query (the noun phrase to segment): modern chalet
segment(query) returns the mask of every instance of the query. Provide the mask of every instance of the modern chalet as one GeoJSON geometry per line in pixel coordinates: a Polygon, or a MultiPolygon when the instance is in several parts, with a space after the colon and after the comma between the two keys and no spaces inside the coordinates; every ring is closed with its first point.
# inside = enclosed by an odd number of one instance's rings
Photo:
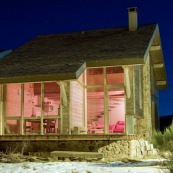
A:
{"type": "Polygon", "coordinates": [[[43,136],[52,135],[57,136],[66,135],[67,137],[75,135],[83,136],[83,139],[88,136],[119,136],[136,135],[149,139],[154,129],[158,128],[159,105],[158,102],[158,91],[167,88],[167,81],[158,24],[149,24],[137,26],[137,13],[136,8],[129,8],[129,27],[110,28],[75,32],[41,35],[32,40],[0,59],[0,136],[18,136],[43,136]]]}

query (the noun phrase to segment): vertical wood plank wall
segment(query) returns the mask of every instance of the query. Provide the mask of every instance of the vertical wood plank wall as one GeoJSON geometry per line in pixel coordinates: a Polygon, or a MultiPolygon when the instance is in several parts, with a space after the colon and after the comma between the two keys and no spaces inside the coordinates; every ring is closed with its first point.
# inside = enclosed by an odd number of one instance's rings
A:
{"type": "Polygon", "coordinates": [[[70,84],[70,125],[71,123],[70,127],[72,131],[74,127],[83,127],[84,123],[83,108],[83,100],[84,102],[83,95],[83,87],[79,82],[75,81],[71,81],[70,84]]]}

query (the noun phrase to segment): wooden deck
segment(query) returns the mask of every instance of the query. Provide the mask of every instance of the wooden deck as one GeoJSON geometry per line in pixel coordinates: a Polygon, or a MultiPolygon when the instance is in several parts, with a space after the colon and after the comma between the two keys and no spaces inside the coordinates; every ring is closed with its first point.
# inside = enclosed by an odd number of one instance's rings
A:
{"type": "Polygon", "coordinates": [[[111,141],[124,140],[128,140],[139,139],[141,138],[137,135],[90,135],[86,134],[88,135],[6,135],[0,136],[0,141],[22,141],[26,140],[33,141],[59,141],[82,140],[80,141],[87,140],[94,140],[111,141]]]}

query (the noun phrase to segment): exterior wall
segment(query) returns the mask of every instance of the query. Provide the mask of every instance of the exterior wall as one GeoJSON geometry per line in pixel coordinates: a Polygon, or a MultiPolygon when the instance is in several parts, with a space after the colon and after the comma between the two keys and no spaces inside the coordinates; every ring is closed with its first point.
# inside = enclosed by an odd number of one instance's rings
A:
{"type": "Polygon", "coordinates": [[[3,85],[0,85],[0,135],[2,135],[3,131],[3,123],[4,125],[3,120],[3,85]]]}
{"type": "Polygon", "coordinates": [[[135,109],[134,113],[135,115],[141,117],[142,119],[143,115],[142,108],[143,107],[142,103],[143,105],[142,88],[143,80],[141,80],[142,78],[142,66],[140,65],[135,65],[134,68],[134,111],[135,109]]]}
{"type": "Polygon", "coordinates": [[[130,87],[131,95],[130,93],[130,98],[126,98],[126,128],[127,134],[138,134],[138,130],[137,126],[136,119],[143,118],[143,82],[142,78],[143,80],[142,75],[143,75],[142,70],[143,66],[141,65],[135,65],[131,66],[128,66],[129,73],[130,87]]]}
{"type": "Polygon", "coordinates": [[[155,129],[159,129],[160,125],[159,120],[159,114],[158,110],[159,108],[159,96],[157,87],[156,82],[155,76],[154,74],[154,70],[152,66],[151,68],[151,91],[152,107],[152,128],[155,129]]]}
{"type": "Polygon", "coordinates": [[[75,127],[83,127],[84,125],[83,107],[83,88],[81,84],[79,82],[75,81],[71,81],[70,84],[70,127],[72,131],[74,128],[75,127]]]}
{"type": "Polygon", "coordinates": [[[117,141],[100,148],[98,150],[99,153],[103,153],[104,157],[107,158],[114,158],[118,160],[119,160],[122,158],[142,158],[147,156],[156,155],[157,155],[157,151],[158,150],[154,149],[153,144],[148,143],[148,141],[142,140],[123,140],[121,141],[117,141]],[[118,159],[117,157],[118,155],[118,159]]]}
{"type": "Polygon", "coordinates": [[[144,118],[140,119],[137,120],[137,131],[139,135],[145,139],[150,141],[151,140],[152,132],[152,126],[151,109],[151,67],[150,56],[148,55],[146,62],[143,66],[143,103],[143,114],[144,118]]]}

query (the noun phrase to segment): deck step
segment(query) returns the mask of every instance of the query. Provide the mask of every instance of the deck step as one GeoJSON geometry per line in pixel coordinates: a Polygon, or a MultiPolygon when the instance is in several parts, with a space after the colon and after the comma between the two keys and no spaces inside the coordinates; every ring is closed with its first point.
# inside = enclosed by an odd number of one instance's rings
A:
{"type": "Polygon", "coordinates": [[[75,158],[90,159],[99,159],[103,158],[103,154],[102,153],[94,152],[84,152],[68,151],[54,151],[50,153],[50,156],[54,158],[75,158]]]}

